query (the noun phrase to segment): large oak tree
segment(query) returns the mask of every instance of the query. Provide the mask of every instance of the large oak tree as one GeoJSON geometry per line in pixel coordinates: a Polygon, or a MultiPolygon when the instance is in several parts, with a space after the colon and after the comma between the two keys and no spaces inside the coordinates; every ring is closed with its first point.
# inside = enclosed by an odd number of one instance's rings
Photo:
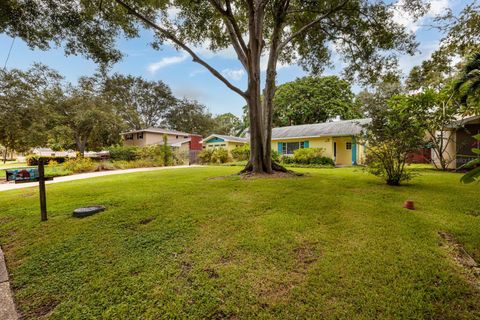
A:
{"type": "Polygon", "coordinates": [[[393,4],[382,1],[354,0],[309,1],[299,0],[206,0],[202,1],[180,0],[80,0],[75,2],[63,0],[33,1],[10,0],[1,4],[0,30],[12,36],[19,36],[32,46],[47,48],[52,42],[65,45],[67,53],[82,53],[100,62],[118,61],[122,54],[116,49],[115,42],[119,35],[134,37],[139,35],[139,29],[143,27],[153,30],[156,36],[154,47],[159,48],[167,42],[190,55],[193,61],[199,63],[229,88],[245,99],[249,110],[251,155],[246,170],[266,172],[281,168],[271,162],[272,101],[274,96],[278,62],[297,63],[313,73],[319,74],[330,61],[332,51],[338,53],[346,63],[345,74],[350,77],[357,76],[366,81],[374,80],[384,69],[395,65],[397,52],[414,53],[416,46],[414,36],[393,20],[394,11],[400,9],[411,12],[417,17],[424,12],[423,0],[406,0],[393,4]],[[237,87],[197,53],[195,46],[206,45],[214,51],[232,46],[248,76],[246,89],[237,87]],[[264,81],[262,86],[262,68],[266,69],[264,81]],[[263,56],[267,64],[261,66],[263,56]]]}

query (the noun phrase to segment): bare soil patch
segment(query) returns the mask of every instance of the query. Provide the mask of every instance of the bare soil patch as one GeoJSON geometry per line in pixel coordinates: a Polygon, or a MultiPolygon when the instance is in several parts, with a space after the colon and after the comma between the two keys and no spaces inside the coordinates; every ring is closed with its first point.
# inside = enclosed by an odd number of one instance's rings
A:
{"type": "Polygon", "coordinates": [[[455,239],[453,235],[446,232],[438,232],[438,233],[442,240],[442,245],[447,249],[449,254],[457,265],[461,268],[462,274],[467,281],[471,284],[478,289],[480,289],[480,267],[478,263],[468,254],[460,243],[455,239]]]}

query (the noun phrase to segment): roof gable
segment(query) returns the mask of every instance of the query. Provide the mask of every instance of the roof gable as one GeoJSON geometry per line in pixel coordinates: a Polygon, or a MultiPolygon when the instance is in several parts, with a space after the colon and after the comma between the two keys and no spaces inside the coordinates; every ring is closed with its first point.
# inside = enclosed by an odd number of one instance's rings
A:
{"type": "Polygon", "coordinates": [[[247,143],[248,141],[248,139],[240,137],[229,136],[225,135],[213,134],[207,137],[208,138],[203,139],[203,143],[222,142],[226,142],[224,141],[230,142],[247,143]],[[218,140],[213,140],[216,139],[218,140]]]}
{"type": "Polygon", "coordinates": [[[213,137],[211,138],[204,142],[207,143],[223,142],[226,140],[217,137],[213,137]]]}

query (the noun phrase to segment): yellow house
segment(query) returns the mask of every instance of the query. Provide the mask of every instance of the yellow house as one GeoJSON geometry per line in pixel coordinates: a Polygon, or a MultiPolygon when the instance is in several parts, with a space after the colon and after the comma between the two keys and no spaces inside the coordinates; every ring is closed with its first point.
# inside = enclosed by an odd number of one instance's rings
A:
{"type": "Polygon", "coordinates": [[[204,150],[212,150],[220,148],[221,149],[226,149],[231,157],[231,151],[235,148],[244,145],[248,143],[248,139],[244,138],[224,135],[213,134],[202,140],[204,150]]]}
{"type": "Polygon", "coordinates": [[[282,155],[293,155],[294,151],[301,148],[322,148],[326,156],[332,158],[336,165],[355,165],[364,163],[366,150],[365,145],[360,138],[364,125],[369,123],[371,119],[356,119],[352,120],[338,120],[330,122],[292,126],[272,128],[272,150],[276,150],[282,155]]]}

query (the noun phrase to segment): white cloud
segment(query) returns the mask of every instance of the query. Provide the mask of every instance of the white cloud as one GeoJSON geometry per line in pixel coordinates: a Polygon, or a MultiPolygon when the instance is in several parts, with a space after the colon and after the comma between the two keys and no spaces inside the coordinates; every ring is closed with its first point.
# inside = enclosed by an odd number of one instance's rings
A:
{"type": "Polygon", "coordinates": [[[429,0],[430,6],[429,10],[424,16],[417,20],[409,13],[402,8],[404,5],[404,0],[398,0],[395,4],[393,13],[393,17],[394,21],[406,27],[407,30],[411,32],[416,33],[421,26],[423,22],[428,19],[434,17],[443,13],[450,7],[450,0],[429,0]]]}
{"type": "Polygon", "coordinates": [[[209,59],[216,57],[218,57],[226,59],[238,59],[238,57],[232,45],[224,49],[219,50],[215,52],[209,49],[209,41],[205,41],[203,44],[194,48],[195,53],[196,53],[202,57],[202,58],[209,59]]]}
{"type": "Polygon", "coordinates": [[[421,51],[413,56],[407,55],[403,55],[399,57],[399,69],[403,71],[404,74],[408,74],[413,67],[421,64],[425,60],[429,59],[432,53],[437,49],[439,45],[439,41],[437,39],[436,41],[426,42],[421,44],[418,49],[421,51]]]}
{"type": "Polygon", "coordinates": [[[432,0],[430,3],[430,8],[429,15],[433,16],[445,13],[445,10],[451,7],[450,6],[449,0],[432,0]]]}
{"type": "Polygon", "coordinates": [[[231,69],[227,68],[227,69],[222,70],[222,74],[228,79],[232,80],[237,81],[241,80],[245,73],[246,72],[242,69],[231,69]]]}
{"type": "Polygon", "coordinates": [[[160,60],[160,61],[152,63],[147,66],[147,70],[152,74],[153,74],[158,71],[158,70],[169,66],[172,65],[180,63],[184,61],[188,58],[188,54],[184,54],[177,56],[165,57],[160,60]]]}
{"type": "MultiPolygon", "coordinates": [[[[267,66],[269,57],[269,52],[265,52],[261,57],[260,64],[260,68],[262,72],[265,72],[267,70],[267,66]]],[[[287,68],[291,66],[290,64],[283,63],[279,61],[277,63],[277,67],[276,69],[277,71],[282,69],[287,68]]]]}

